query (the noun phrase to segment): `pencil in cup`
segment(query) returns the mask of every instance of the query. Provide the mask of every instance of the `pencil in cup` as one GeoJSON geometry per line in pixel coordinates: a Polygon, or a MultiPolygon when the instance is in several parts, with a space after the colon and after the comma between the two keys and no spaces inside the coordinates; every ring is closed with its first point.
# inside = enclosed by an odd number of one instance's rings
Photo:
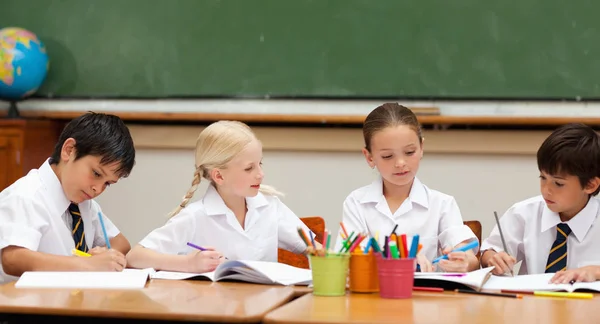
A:
{"type": "Polygon", "coordinates": [[[384,258],[381,254],[377,253],[376,256],[377,267],[379,283],[380,297],[385,298],[392,298],[396,299],[411,298],[414,284],[414,273],[416,265],[416,259],[412,258],[384,258]]]}
{"type": "Polygon", "coordinates": [[[350,292],[367,293],[379,292],[379,278],[377,268],[376,253],[360,253],[352,253],[350,257],[349,270],[349,288],[350,292]]]}
{"type": "Polygon", "coordinates": [[[313,255],[309,255],[311,267],[313,287],[313,294],[319,296],[345,296],[350,257],[350,253],[341,253],[339,254],[330,254],[325,257],[321,257],[313,255]]]}

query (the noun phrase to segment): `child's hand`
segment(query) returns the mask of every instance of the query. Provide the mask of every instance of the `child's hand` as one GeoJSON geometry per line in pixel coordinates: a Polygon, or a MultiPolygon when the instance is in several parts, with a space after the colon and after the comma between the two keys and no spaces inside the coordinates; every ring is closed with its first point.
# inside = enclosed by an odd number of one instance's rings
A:
{"type": "Polygon", "coordinates": [[[121,252],[111,249],[110,250],[106,249],[104,252],[93,255],[87,258],[80,258],[88,263],[88,271],[122,271],[126,266],[126,258],[121,252]]]}
{"type": "Polygon", "coordinates": [[[516,259],[503,251],[498,253],[492,250],[489,250],[484,253],[495,253],[488,259],[488,266],[494,266],[492,273],[495,275],[503,275],[507,273],[510,273],[516,263],[516,259]]]}
{"type": "Polygon", "coordinates": [[[206,251],[199,251],[186,255],[189,257],[189,261],[188,272],[195,273],[201,273],[214,271],[220,263],[224,262],[225,258],[222,257],[221,253],[217,252],[212,248],[206,247],[206,251]]]}
{"type": "Polygon", "coordinates": [[[448,260],[439,260],[439,267],[445,272],[468,272],[468,267],[469,263],[467,257],[467,252],[452,252],[452,248],[448,247],[442,251],[443,254],[448,256],[448,260]]]}
{"type": "Polygon", "coordinates": [[[108,251],[109,250],[105,247],[98,246],[89,250],[88,253],[92,255],[97,255],[108,251]]]}
{"type": "Polygon", "coordinates": [[[434,270],[432,263],[421,253],[419,253],[416,258],[417,260],[418,265],[419,264],[421,272],[433,272],[434,270]]]}
{"type": "Polygon", "coordinates": [[[559,271],[551,278],[550,283],[561,284],[567,284],[573,281],[576,282],[592,282],[596,281],[599,270],[599,266],[587,266],[576,269],[572,269],[564,271],[559,271]]]}

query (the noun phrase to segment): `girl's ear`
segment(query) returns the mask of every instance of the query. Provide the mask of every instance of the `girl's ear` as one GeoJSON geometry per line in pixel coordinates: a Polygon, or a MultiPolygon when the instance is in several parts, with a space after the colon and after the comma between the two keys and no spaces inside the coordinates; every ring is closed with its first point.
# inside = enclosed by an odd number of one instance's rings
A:
{"type": "Polygon", "coordinates": [[[366,148],[363,148],[362,151],[363,155],[364,155],[366,160],[368,164],[372,169],[375,167],[375,163],[371,154],[366,148]]]}
{"type": "Polygon", "coordinates": [[[423,157],[424,151],[424,144],[425,138],[422,138],[421,140],[421,144],[420,159],[424,158],[423,157]]]}
{"type": "Polygon", "coordinates": [[[217,168],[215,168],[210,171],[210,177],[213,182],[219,185],[222,185],[224,180],[222,172],[217,168]]]}

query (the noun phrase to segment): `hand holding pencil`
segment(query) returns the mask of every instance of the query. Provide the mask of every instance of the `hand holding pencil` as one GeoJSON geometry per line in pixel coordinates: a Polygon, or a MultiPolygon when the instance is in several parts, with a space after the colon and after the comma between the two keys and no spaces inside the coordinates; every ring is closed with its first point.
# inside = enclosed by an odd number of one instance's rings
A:
{"type": "Polygon", "coordinates": [[[507,246],[500,223],[497,213],[494,210],[494,215],[499,233],[500,238],[503,246],[504,251],[498,252],[491,250],[485,251],[482,256],[482,260],[486,261],[487,266],[494,266],[492,273],[495,275],[503,275],[509,273],[514,277],[513,269],[516,263],[516,259],[509,254],[507,246]]]}
{"type": "Polygon", "coordinates": [[[458,251],[454,251],[449,247],[443,250],[443,254],[448,256],[448,260],[439,260],[439,267],[445,272],[468,272],[469,260],[468,262],[467,253],[469,252],[458,251]]]}
{"type": "Polygon", "coordinates": [[[83,267],[85,271],[115,271],[119,272],[123,270],[126,266],[126,259],[124,255],[118,251],[111,249],[102,253],[93,255],[84,253],[80,251],[71,251],[75,256],[80,257],[85,264],[83,267]]]}

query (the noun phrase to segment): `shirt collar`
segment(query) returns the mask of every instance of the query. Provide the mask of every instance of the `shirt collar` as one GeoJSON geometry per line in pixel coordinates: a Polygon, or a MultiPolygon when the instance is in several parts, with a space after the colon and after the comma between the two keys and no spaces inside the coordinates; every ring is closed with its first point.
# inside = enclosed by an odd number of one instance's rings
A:
{"type": "Polygon", "coordinates": [[[61,183],[53,170],[50,165],[49,160],[46,160],[40,167],[38,171],[41,180],[43,184],[43,187],[47,194],[49,199],[48,200],[49,206],[53,207],[55,215],[61,215],[65,213],[69,206],[71,202],[66,196],[62,187],[61,183]]]}
{"type": "MultiPolygon", "coordinates": [[[[600,205],[598,201],[595,197],[591,197],[585,207],[576,215],[571,219],[565,223],[569,225],[573,233],[579,242],[582,242],[597,217],[600,205]]],[[[541,233],[554,228],[555,228],[557,224],[561,223],[560,217],[558,213],[552,212],[545,203],[542,214],[541,227],[541,233]]]]}
{"type": "MultiPolygon", "coordinates": [[[[207,215],[211,216],[220,215],[225,215],[230,210],[224,202],[222,198],[212,183],[208,187],[204,196],[203,201],[204,205],[207,215]]],[[[268,205],[268,202],[262,193],[259,192],[255,197],[246,197],[246,201],[247,207],[249,211],[255,209],[268,205]]]]}
{"type": "MultiPolygon", "coordinates": [[[[361,204],[372,203],[377,203],[383,201],[383,181],[380,175],[379,177],[370,184],[366,193],[359,200],[361,204]]],[[[426,187],[421,183],[419,179],[415,177],[409,194],[409,198],[411,202],[419,204],[423,207],[428,208],[428,195],[426,187]]]]}

